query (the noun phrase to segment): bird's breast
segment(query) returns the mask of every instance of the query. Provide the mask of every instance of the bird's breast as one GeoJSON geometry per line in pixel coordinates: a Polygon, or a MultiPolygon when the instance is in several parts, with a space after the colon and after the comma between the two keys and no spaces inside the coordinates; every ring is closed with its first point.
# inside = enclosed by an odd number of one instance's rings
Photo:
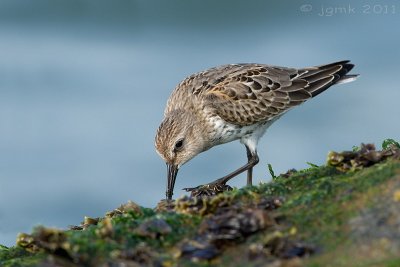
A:
{"type": "Polygon", "coordinates": [[[246,135],[252,135],[255,130],[260,126],[256,125],[244,126],[236,125],[232,124],[225,121],[218,116],[214,116],[210,118],[209,117],[208,122],[210,130],[208,132],[210,142],[213,146],[229,142],[240,139],[246,135]]]}

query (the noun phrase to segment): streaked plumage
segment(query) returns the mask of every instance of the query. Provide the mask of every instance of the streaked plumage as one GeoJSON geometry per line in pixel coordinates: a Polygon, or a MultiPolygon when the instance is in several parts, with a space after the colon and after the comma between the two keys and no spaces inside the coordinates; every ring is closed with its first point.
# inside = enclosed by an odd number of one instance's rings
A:
{"type": "MultiPolygon", "coordinates": [[[[216,67],[189,76],[178,85],[172,93],[169,99],[164,113],[165,117],[157,132],[155,145],[158,152],[169,166],[175,166],[175,176],[179,167],[198,154],[216,145],[240,139],[247,149],[249,161],[253,157],[254,164],[246,164],[245,170],[248,170],[248,183],[251,183],[251,174],[252,168],[258,161],[256,149],[258,140],[272,123],[290,109],[321,93],[332,85],[354,80],[357,75],[346,75],[355,66],[347,61],[343,61],[320,66],[298,69],[273,66],[261,64],[233,64],[216,67]],[[180,147],[176,146],[178,142],[182,143],[180,147]]],[[[167,197],[171,198],[174,179],[170,178],[168,185],[167,197]]],[[[219,180],[225,182],[244,170],[238,171],[219,180]]]]}

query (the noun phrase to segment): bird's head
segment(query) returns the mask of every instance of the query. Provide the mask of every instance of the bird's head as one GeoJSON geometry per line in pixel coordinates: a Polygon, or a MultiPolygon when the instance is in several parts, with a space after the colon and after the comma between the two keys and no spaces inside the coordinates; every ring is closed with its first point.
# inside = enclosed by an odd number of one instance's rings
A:
{"type": "Polygon", "coordinates": [[[175,181],[178,171],[180,167],[198,154],[204,151],[204,143],[202,135],[202,128],[195,116],[191,113],[180,110],[176,110],[167,114],[158,129],[155,139],[155,146],[158,153],[164,160],[167,165],[167,190],[166,194],[168,200],[172,198],[175,181]]]}

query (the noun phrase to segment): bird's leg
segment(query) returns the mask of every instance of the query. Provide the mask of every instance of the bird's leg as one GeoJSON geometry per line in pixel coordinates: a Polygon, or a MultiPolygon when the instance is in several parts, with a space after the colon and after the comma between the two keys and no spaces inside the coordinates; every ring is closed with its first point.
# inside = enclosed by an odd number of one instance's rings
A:
{"type": "Polygon", "coordinates": [[[259,159],[256,150],[253,154],[247,146],[246,145],[246,149],[248,161],[245,165],[231,173],[211,183],[213,183],[226,184],[229,180],[243,172],[247,170],[248,171],[247,176],[247,183],[248,185],[252,183],[252,170],[255,165],[259,162],[259,159]]]}
{"type": "Polygon", "coordinates": [[[183,189],[191,193],[192,196],[210,195],[214,195],[220,192],[230,188],[230,187],[225,184],[234,177],[247,170],[248,174],[247,181],[250,185],[252,181],[252,169],[259,161],[259,159],[256,151],[252,152],[246,147],[248,158],[248,162],[243,166],[231,173],[227,175],[208,184],[195,187],[196,188],[185,188],[183,189]]]}
{"type": "MultiPolygon", "coordinates": [[[[249,168],[247,172],[247,186],[252,186],[252,178],[253,170],[253,166],[249,168]]],[[[245,146],[246,148],[248,162],[250,162],[251,158],[252,158],[252,154],[250,150],[247,146],[245,146]]]]}

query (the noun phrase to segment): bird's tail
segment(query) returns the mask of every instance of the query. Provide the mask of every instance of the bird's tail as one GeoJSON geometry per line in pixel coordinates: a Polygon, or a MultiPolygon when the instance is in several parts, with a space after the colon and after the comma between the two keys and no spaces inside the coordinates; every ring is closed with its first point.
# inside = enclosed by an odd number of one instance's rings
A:
{"type": "Polygon", "coordinates": [[[355,81],[359,75],[357,74],[348,74],[355,64],[351,64],[349,60],[345,60],[325,65],[318,66],[305,68],[299,70],[299,75],[295,78],[302,79],[307,81],[309,85],[304,89],[308,91],[314,97],[327,89],[331,86],[335,84],[340,84],[355,81]]]}

